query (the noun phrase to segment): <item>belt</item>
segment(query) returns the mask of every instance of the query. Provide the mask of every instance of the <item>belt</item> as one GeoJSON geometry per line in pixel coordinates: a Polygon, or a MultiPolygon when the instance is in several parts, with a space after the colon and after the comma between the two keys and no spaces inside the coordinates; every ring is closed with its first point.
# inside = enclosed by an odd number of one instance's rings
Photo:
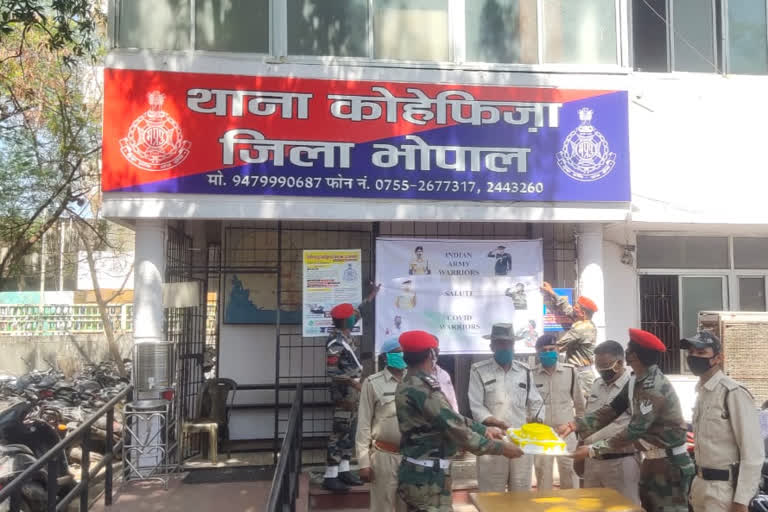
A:
{"type": "Polygon", "coordinates": [[[397,454],[399,453],[399,445],[382,441],[376,440],[373,445],[378,449],[387,452],[397,454]]]}
{"type": "Polygon", "coordinates": [[[681,455],[687,452],[687,448],[685,444],[670,448],[659,448],[648,450],[643,453],[646,459],[658,459],[670,457],[677,455],[681,455]]]}
{"type": "Polygon", "coordinates": [[[601,455],[594,457],[595,460],[611,460],[628,457],[636,455],[634,451],[629,453],[612,453],[601,455]]]}
{"type": "Polygon", "coordinates": [[[698,468],[697,469],[697,476],[707,481],[724,481],[728,482],[737,480],[738,476],[738,471],[739,465],[735,464],[728,469],[698,468]]]}
{"type": "Polygon", "coordinates": [[[416,459],[409,457],[404,457],[405,460],[413,464],[428,468],[440,469],[444,470],[450,468],[451,461],[443,459],[416,459]]]}

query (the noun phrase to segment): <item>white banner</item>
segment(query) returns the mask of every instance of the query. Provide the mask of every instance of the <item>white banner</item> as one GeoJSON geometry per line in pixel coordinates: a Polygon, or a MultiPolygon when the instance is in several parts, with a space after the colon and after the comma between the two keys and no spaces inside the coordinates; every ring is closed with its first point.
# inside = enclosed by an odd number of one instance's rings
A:
{"type": "Polygon", "coordinates": [[[543,278],[543,253],[541,240],[510,241],[490,240],[450,240],[381,238],[376,242],[376,280],[382,287],[376,299],[376,349],[386,340],[409,330],[425,330],[439,337],[441,354],[490,353],[489,341],[482,337],[489,334],[494,323],[513,323],[516,337],[515,349],[517,353],[533,353],[536,338],[542,333],[543,301],[539,288],[543,278]]]}
{"type": "MultiPolygon", "coordinates": [[[[330,314],[332,308],[341,303],[350,303],[356,307],[362,302],[362,292],[361,253],[360,249],[350,249],[346,250],[303,250],[303,291],[302,336],[306,337],[325,336],[332,325],[330,314]]],[[[354,334],[362,334],[362,319],[351,332],[354,334]]]]}

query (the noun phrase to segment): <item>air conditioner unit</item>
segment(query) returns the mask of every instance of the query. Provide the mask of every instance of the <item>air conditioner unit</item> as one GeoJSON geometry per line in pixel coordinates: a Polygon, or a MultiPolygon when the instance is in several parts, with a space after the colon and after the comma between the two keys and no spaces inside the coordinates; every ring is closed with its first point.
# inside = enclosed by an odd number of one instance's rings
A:
{"type": "Polygon", "coordinates": [[[723,347],[725,373],[742,384],[749,389],[755,398],[755,402],[758,407],[768,399],[768,373],[765,369],[768,364],[768,313],[762,312],[719,312],[701,311],[698,317],[699,329],[711,331],[721,340],[723,347]]]}

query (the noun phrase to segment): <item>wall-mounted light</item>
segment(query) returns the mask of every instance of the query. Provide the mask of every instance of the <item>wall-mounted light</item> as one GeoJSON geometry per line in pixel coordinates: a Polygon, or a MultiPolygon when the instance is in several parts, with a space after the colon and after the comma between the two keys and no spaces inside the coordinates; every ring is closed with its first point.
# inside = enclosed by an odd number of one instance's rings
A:
{"type": "Polygon", "coordinates": [[[621,257],[621,262],[626,265],[632,266],[634,262],[634,252],[636,248],[634,245],[625,245],[621,248],[623,248],[623,253],[621,257]]]}

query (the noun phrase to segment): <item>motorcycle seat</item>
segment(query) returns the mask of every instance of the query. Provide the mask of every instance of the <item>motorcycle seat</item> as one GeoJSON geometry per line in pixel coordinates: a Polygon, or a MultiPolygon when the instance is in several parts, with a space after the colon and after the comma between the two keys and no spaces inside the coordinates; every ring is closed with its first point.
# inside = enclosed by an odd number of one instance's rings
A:
{"type": "Polygon", "coordinates": [[[0,457],[4,457],[11,456],[19,454],[23,454],[27,455],[34,456],[34,454],[30,448],[25,445],[19,444],[8,444],[6,445],[0,445],[0,457]]]}

